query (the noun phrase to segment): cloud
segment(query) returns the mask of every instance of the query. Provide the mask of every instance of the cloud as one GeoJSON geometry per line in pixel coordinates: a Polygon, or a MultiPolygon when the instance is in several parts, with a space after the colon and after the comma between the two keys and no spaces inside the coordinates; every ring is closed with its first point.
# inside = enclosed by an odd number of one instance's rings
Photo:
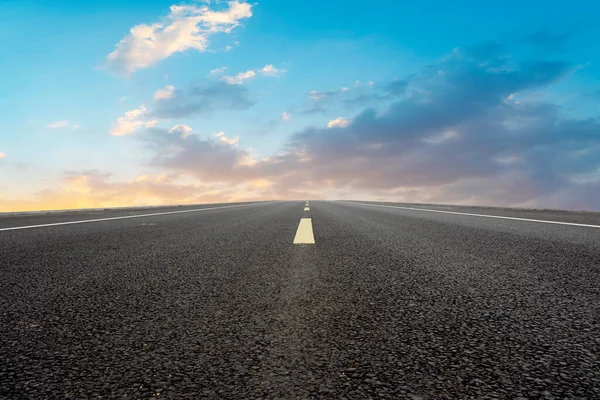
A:
{"type": "Polygon", "coordinates": [[[148,130],[147,134],[140,138],[152,151],[153,155],[149,161],[149,166],[156,168],[164,168],[175,173],[181,173],[188,174],[204,182],[220,182],[241,183],[245,178],[241,175],[236,176],[237,167],[250,157],[250,151],[238,147],[238,137],[232,138],[227,137],[222,131],[211,137],[205,138],[195,135],[187,136],[184,128],[173,131],[166,131],[162,129],[153,128],[148,130]]]}
{"type": "Polygon", "coordinates": [[[219,140],[232,146],[237,146],[237,145],[239,141],[239,136],[237,136],[233,138],[228,138],[227,135],[226,137],[224,132],[218,132],[215,136],[219,137],[219,140]]]}
{"type": "Polygon", "coordinates": [[[176,53],[183,52],[191,49],[203,52],[207,50],[209,43],[209,38],[216,33],[229,33],[240,24],[240,20],[252,17],[252,5],[244,1],[227,1],[228,8],[221,10],[211,10],[208,5],[199,6],[189,5],[171,5],[169,14],[160,21],[150,24],[139,24],[130,29],[130,33],[126,36],[115,46],[115,50],[108,55],[106,63],[108,67],[118,72],[128,74],[149,66],[167,58],[176,53]]]}
{"type": "Polygon", "coordinates": [[[181,89],[174,88],[172,96],[167,99],[163,99],[155,104],[151,115],[157,118],[173,118],[186,117],[196,115],[205,115],[221,109],[234,110],[242,110],[247,109],[254,105],[254,100],[250,98],[248,90],[242,85],[234,85],[221,81],[208,81],[189,88],[181,89]]]}
{"type": "Polygon", "coordinates": [[[0,159],[3,159],[6,155],[6,153],[2,152],[0,152],[0,159]]]}
{"type": "Polygon", "coordinates": [[[571,38],[580,28],[566,32],[558,33],[545,29],[539,30],[523,37],[522,40],[525,44],[536,46],[542,50],[551,53],[557,53],[564,52],[568,43],[571,38]]]}
{"type": "Polygon", "coordinates": [[[378,102],[382,102],[396,100],[406,94],[407,80],[395,80],[379,85],[373,83],[367,86],[361,85],[356,86],[351,89],[347,87],[343,87],[338,90],[328,90],[324,91],[312,90],[307,94],[307,98],[308,104],[303,106],[297,112],[300,114],[326,114],[332,106],[340,104],[347,110],[354,110],[358,107],[368,105],[374,105],[378,102]]]}
{"type": "MultiPolygon", "coordinates": [[[[239,73],[234,76],[225,76],[220,79],[226,83],[233,84],[242,84],[245,80],[250,79],[256,77],[257,73],[253,70],[247,70],[249,71],[239,73]]],[[[269,64],[258,70],[261,75],[271,77],[279,77],[282,73],[288,72],[284,69],[279,69],[275,67],[271,64],[269,64]]]]}
{"type": "Polygon", "coordinates": [[[49,124],[47,127],[51,129],[56,129],[60,128],[65,127],[69,124],[69,121],[67,120],[63,120],[61,121],[57,121],[49,124]]]}
{"type": "Polygon", "coordinates": [[[114,136],[122,136],[134,133],[143,127],[150,128],[154,127],[160,120],[210,114],[218,110],[244,110],[254,105],[254,100],[250,98],[247,89],[240,85],[233,85],[220,81],[212,81],[209,80],[188,88],[179,88],[169,85],[156,91],[153,98],[154,102],[148,110],[145,105],[126,112],[116,122],[109,133],[114,136]]]}
{"type": "Polygon", "coordinates": [[[289,112],[282,112],[279,116],[270,120],[266,121],[262,119],[257,118],[254,122],[258,127],[251,132],[260,135],[265,134],[273,130],[279,126],[283,123],[292,119],[292,114],[289,112]]]}
{"type": "MultiPolygon", "coordinates": [[[[271,193],[286,198],[299,193],[319,197],[374,198],[401,201],[470,204],[484,204],[585,209],[600,209],[600,121],[593,119],[583,120],[564,117],[559,106],[534,97],[526,101],[517,101],[556,82],[568,74],[572,67],[565,62],[540,60],[518,61],[511,58],[503,46],[491,43],[456,49],[451,54],[403,81],[384,82],[374,86],[378,93],[393,100],[382,113],[367,107],[350,120],[339,118],[330,122],[327,128],[308,128],[295,134],[280,153],[263,159],[254,159],[249,151],[235,146],[232,142],[195,139],[191,141],[158,133],[151,139],[157,151],[150,164],[170,171],[189,174],[204,181],[238,184],[266,180],[271,193]]],[[[313,93],[317,103],[325,97],[313,93]]]]}
{"type": "Polygon", "coordinates": [[[288,72],[284,69],[279,69],[277,68],[271,64],[268,64],[263,67],[260,71],[263,75],[268,76],[277,77],[286,72],[288,72]]]}
{"type": "Polygon", "coordinates": [[[342,127],[342,128],[346,127],[350,124],[350,120],[342,118],[343,117],[339,117],[335,119],[328,122],[327,127],[327,128],[342,127]]]}
{"type": "Polygon", "coordinates": [[[247,70],[249,71],[238,73],[237,75],[233,76],[225,76],[221,78],[221,80],[229,84],[242,84],[244,80],[250,79],[256,76],[256,73],[252,70],[247,70]]]}
{"type": "Polygon", "coordinates": [[[308,94],[308,98],[313,101],[320,101],[324,99],[329,98],[333,96],[335,96],[339,93],[336,91],[323,91],[311,90],[308,94]]]}
{"type": "Polygon", "coordinates": [[[597,90],[587,90],[582,92],[581,95],[586,98],[595,100],[599,100],[600,98],[600,89],[595,89],[597,90]]]}
{"type": "Polygon", "coordinates": [[[153,99],[156,100],[163,100],[170,99],[173,95],[175,88],[175,87],[171,85],[167,85],[162,89],[157,90],[154,95],[153,99]]]}
{"type": "MultiPolygon", "coordinates": [[[[329,99],[343,103],[353,99],[361,111],[331,121],[327,128],[310,127],[295,133],[278,153],[261,159],[240,144],[238,136],[228,136],[221,132],[208,137],[192,133],[191,127],[179,123],[168,130],[157,127],[147,129],[138,139],[145,146],[147,158],[143,166],[164,173],[124,182],[113,182],[110,176],[87,173],[74,173],[64,190],[47,192],[47,199],[79,198],[101,204],[112,196],[124,204],[130,204],[134,191],[146,193],[143,201],[150,201],[165,192],[155,203],[200,201],[205,193],[214,193],[211,198],[231,199],[248,198],[361,198],[397,201],[585,209],[600,209],[600,120],[568,117],[560,105],[550,103],[548,98],[531,95],[543,91],[569,74],[573,66],[566,62],[538,59],[518,60],[500,43],[484,43],[477,46],[458,48],[438,61],[403,79],[331,91],[309,93],[308,103],[326,104],[329,99]]],[[[184,90],[175,88],[171,98],[155,102],[156,110],[148,111],[143,107],[129,111],[122,118],[139,130],[151,119],[202,114],[220,108],[249,107],[244,86],[213,81],[184,90]]],[[[273,117],[283,122],[283,115],[273,117]]]]}
{"type": "Polygon", "coordinates": [[[175,133],[184,134],[192,132],[192,128],[184,124],[178,124],[174,126],[169,130],[169,133],[175,133]]]}
{"type": "Polygon", "coordinates": [[[184,138],[192,134],[193,130],[192,128],[184,124],[178,124],[174,126],[169,130],[170,135],[171,134],[177,134],[184,138]]]}
{"type": "Polygon", "coordinates": [[[297,110],[297,114],[325,114],[327,111],[327,106],[329,106],[339,99],[340,95],[344,93],[343,88],[339,90],[335,90],[323,91],[313,90],[309,91],[307,95],[308,107],[304,106],[303,105],[302,109],[297,110]]]}
{"type": "Polygon", "coordinates": [[[120,117],[117,121],[114,127],[110,130],[110,134],[114,136],[122,136],[130,134],[145,126],[149,127],[153,126],[154,121],[150,121],[148,125],[144,118],[147,113],[146,106],[142,105],[138,108],[125,112],[124,116],[120,117]]]}
{"type": "Polygon", "coordinates": [[[223,73],[229,67],[224,66],[219,68],[214,69],[209,72],[210,75],[218,75],[223,73]]]}
{"type": "Polygon", "coordinates": [[[397,79],[392,81],[385,84],[383,88],[383,91],[388,94],[397,96],[405,94],[406,89],[409,83],[405,80],[399,80],[397,79]]]}
{"type": "Polygon", "coordinates": [[[366,109],[353,118],[353,122],[337,129],[308,129],[295,135],[288,149],[288,154],[301,154],[312,161],[302,167],[297,156],[288,159],[278,167],[286,171],[286,164],[298,168],[315,187],[324,187],[327,180],[338,186],[350,185],[355,190],[381,191],[391,198],[415,201],[460,202],[483,204],[534,205],[552,204],[565,207],[600,208],[600,202],[588,194],[600,188],[600,122],[594,119],[586,120],[569,119],[561,116],[560,107],[540,100],[521,102],[506,100],[516,93],[524,95],[556,82],[569,72],[570,66],[563,62],[535,60],[521,63],[510,60],[502,47],[485,44],[480,46],[458,49],[439,63],[431,65],[405,83],[387,85],[388,89],[411,93],[391,104],[384,113],[366,109]],[[562,193],[587,193],[586,201],[568,200],[562,193]],[[584,185],[577,183],[581,175],[594,177],[584,185]]]}

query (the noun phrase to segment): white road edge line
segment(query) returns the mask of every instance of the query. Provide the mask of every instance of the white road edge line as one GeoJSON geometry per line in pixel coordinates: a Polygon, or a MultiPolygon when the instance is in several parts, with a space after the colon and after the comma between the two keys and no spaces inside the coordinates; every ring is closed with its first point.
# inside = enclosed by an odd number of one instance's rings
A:
{"type": "Polygon", "coordinates": [[[0,231],[4,231],[34,228],[52,226],[87,223],[114,220],[145,217],[165,215],[210,210],[240,207],[269,204],[273,202],[261,202],[257,203],[215,207],[187,210],[172,211],[166,212],[146,214],[141,214],[125,216],[114,217],[85,220],[61,222],[55,223],[24,226],[4,228],[0,228],[0,231]]]}
{"type": "Polygon", "coordinates": [[[294,244],[313,244],[315,243],[312,226],[311,218],[302,218],[300,221],[293,243],[294,244]]]}
{"type": "Polygon", "coordinates": [[[377,207],[381,207],[394,208],[418,211],[461,215],[482,217],[486,218],[503,219],[520,221],[533,222],[562,225],[583,227],[596,228],[600,228],[600,225],[596,225],[575,223],[556,221],[532,219],[513,217],[492,215],[469,213],[449,211],[438,210],[397,206],[384,205],[360,203],[345,201],[339,201],[342,203],[357,205],[363,205],[377,207]]]}

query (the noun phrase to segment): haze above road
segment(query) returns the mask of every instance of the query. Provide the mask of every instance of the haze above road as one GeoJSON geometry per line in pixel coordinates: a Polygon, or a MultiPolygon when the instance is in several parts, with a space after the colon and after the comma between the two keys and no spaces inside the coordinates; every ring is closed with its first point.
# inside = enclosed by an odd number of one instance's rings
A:
{"type": "Polygon", "coordinates": [[[166,207],[138,210],[90,210],[78,212],[0,216],[0,399],[102,397],[110,398],[414,398],[600,398],[600,214],[363,202],[280,201],[270,202],[166,207]]]}

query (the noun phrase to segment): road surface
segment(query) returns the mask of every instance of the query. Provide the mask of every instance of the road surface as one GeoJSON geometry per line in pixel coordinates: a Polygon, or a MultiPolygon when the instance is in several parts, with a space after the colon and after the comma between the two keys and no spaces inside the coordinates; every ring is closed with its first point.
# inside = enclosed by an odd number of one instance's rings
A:
{"type": "Polygon", "coordinates": [[[350,202],[280,201],[272,202],[153,208],[142,210],[90,210],[81,212],[0,216],[0,399],[130,398],[209,399],[600,399],[600,227],[600,214],[350,202]]]}

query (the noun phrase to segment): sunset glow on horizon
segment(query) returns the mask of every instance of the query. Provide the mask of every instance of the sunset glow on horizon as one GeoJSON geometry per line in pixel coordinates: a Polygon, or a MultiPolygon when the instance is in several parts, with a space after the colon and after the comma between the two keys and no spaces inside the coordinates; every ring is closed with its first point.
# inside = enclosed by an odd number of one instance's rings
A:
{"type": "Polygon", "coordinates": [[[577,2],[559,1],[554,8],[541,1],[485,4],[473,0],[430,4],[383,1],[373,7],[357,1],[307,1],[301,3],[270,1],[137,1],[72,3],[62,0],[14,2],[6,5],[0,37],[7,61],[0,64],[4,81],[0,91],[4,111],[0,126],[0,212],[295,199],[346,199],[588,210],[600,210],[600,26],[587,16],[600,12],[600,4],[586,3],[585,14],[577,2]]]}

